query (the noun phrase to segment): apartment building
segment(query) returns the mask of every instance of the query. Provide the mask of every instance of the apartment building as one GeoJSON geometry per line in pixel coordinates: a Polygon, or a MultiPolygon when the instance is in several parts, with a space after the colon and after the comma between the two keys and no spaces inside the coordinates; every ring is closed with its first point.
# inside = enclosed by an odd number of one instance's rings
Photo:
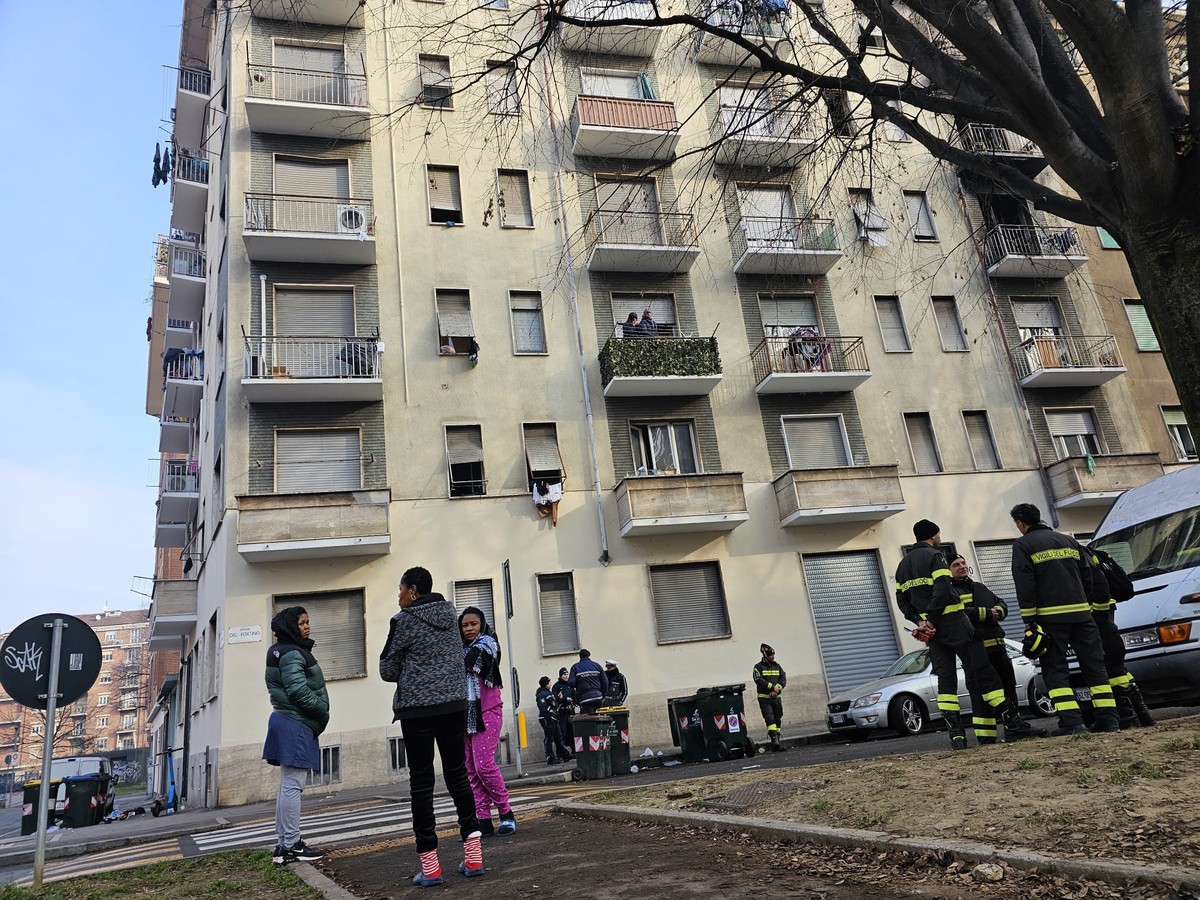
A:
{"type": "MultiPolygon", "coordinates": [[[[333,708],[314,782],[337,789],[405,775],[403,743],[375,668],[404,569],[424,565],[447,598],[487,609],[523,688],[519,707],[533,720],[532,685],[576,659],[579,648],[617,659],[628,676],[635,744],[669,740],[665,699],[705,685],[747,682],[762,641],[773,643],[789,676],[784,708],[791,723],[823,717],[829,695],[875,676],[911,644],[893,605],[891,576],[919,518],[930,517],[996,592],[1010,593],[1011,505],[1033,500],[1067,532],[1090,533],[1114,496],[1173,465],[1166,432],[1151,434],[1143,403],[1175,404],[1168,379],[1131,389],[1131,340],[1097,291],[1089,238],[954,172],[895,129],[877,135],[870,168],[835,165],[830,142],[854,143],[854,109],[841,94],[796,104],[725,43],[648,28],[562,29],[530,79],[490,58],[486,30],[518,15],[508,4],[262,0],[212,6],[186,0],[173,118],[172,207],[163,299],[151,324],[147,411],[160,417],[162,466],[155,546],[185,568],[156,573],[150,647],[180,653],[178,680],[160,692],[159,744],[176,748],[176,773],[189,803],[234,804],[271,796],[274,782],[260,754],[270,708],[262,680],[273,612],[296,603],[308,609],[333,708]],[[563,484],[556,525],[536,513],[530,491],[539,480],[563,484]],[[653,328],[628,338],[620,323],[650,310],[653,328]]],[[[958,122],[951,130],[1052,179],[1038,150],[1014,135],[958,122]]],[[[806,26],[778,17],[742,23],[758,37],[824,53],[806,26]]]]}

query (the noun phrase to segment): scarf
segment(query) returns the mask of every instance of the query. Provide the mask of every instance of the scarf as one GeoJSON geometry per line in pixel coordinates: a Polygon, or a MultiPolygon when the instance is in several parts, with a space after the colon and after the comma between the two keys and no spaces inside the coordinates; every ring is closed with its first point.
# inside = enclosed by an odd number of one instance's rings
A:
{"type": "Polygon", "coordinates": [[[482,690],[484,686],[498,688],[503,685],[500,670],[501,651],[492,628],[479,608],[471,606],[463,610],[459,617],[460,629],[463,617],[471,613],[479,618],[481,625],[480,634],[463,650],[467,684],[467,734],[476,734],[486,732],[482,708],[482,690]]]}

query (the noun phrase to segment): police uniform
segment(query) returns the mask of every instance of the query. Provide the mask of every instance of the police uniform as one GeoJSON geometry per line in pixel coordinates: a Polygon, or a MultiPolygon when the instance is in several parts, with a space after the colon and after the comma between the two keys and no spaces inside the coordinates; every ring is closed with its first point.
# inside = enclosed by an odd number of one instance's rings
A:
{"type": "Polygon", "coordinates": [[[780,751],[784,749],[780,740],[780,723],[783,712],[782,702],[778,694],[786,686],[786,674],[781,666],[775,661],[773,648],[766,644],[762,644],[760,649],[764,657],[754,667],[752,676],[757,689],[757,696],[761,713],[766,725],[772,751],[780,751]]]}
{"type": "MultiPolygon", "coordinates": [[[[1015,673],[1005,640],[1005,633],[1000,623],[1007,617],[1008,605],[987,587],[968,578],[952,580],[953,590],[964,608],[964,612],[975,629],[984,648],[989,664],[1000,679],[1006,699],[1019,708],[1015,673]],[[997,610],[998,618],[993,618],[992,610],[997,610]]],[[[983,701],[977,689],[968,684],[972,698],[974,732],[980,744],[995,743],[998,735],[995,715],[983,701]]]]}

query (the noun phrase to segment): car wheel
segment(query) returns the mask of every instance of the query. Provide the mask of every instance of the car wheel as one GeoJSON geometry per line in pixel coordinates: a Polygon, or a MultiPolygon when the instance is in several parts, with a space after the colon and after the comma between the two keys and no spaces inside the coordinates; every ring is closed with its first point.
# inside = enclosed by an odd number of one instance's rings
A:
{"type": "Polygon", "coordinates": [[[902,736],[914,736],[924,732],[928,723],[928,718],[924,705],[917,697],[907,694],[902,694],[891,701],[888,710],[888,726],[902,736]]]}
{"type": "Polygon", "coordinates": [[[1037,680],[1032,679],[1027,689],[1028,705],[1030,712],[1039,717],[1049,717],[1056,714],[1053,703],[1046,692],[1038,685],[1037,680]]]}

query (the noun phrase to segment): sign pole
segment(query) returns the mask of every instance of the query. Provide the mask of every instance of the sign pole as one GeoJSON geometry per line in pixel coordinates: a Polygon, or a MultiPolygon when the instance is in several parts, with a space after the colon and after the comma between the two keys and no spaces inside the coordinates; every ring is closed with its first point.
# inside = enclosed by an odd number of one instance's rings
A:
{"type": "Polygon", "coordinates": [[[33,890],[39,890],[43,884],[46,844],[46,834],[49,803],[55,803],[56,799],[50,799],[50,786],[54,739],[55,718],[58,696],[59,671],[63,630],[65,626],[62,617],[55,617],[52,623],[44,623],[43,627],[52,629],[51,649],[46,700],[46,714],[41,779],[38,802],[37,819],[37,833],[33,879],[33,890]]]}
{"type": "MultiPolygon", "coordinates": [[[[521,753],[519,712],[520,698],[518,672],[513,664],[510,668],[510,693],[512,698],[513,736],[517,774],[518,778],[523,777],[523,769],[521,753]]],[[[511,587],[510,560],[505,560],[502,567],[505,608],[506,641],[510,654],[510,659],[515,659],[511,634],[511,619],[513,615],[513,604],[511,587]]]]}

